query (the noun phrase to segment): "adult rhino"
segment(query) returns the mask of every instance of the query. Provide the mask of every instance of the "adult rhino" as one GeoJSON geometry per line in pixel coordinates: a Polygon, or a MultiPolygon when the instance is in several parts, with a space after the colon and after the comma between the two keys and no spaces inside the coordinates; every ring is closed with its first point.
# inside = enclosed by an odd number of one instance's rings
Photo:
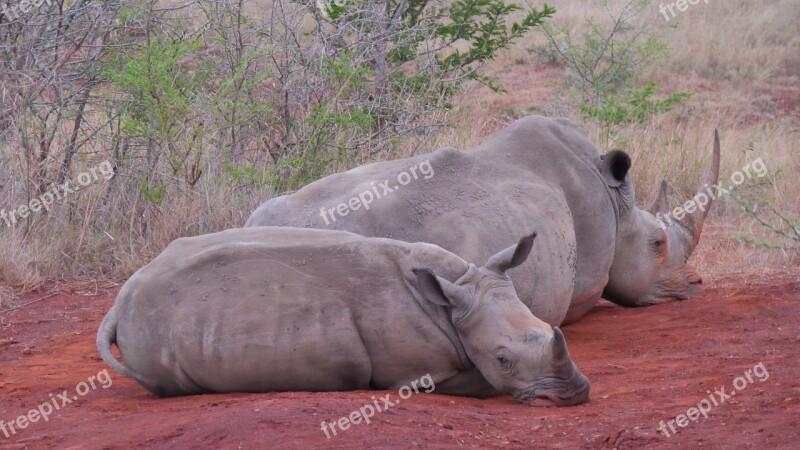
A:
{"type": "MultiPolygon", "coordinates": [[[[666,185],[663,181],[659,196],[647,210],[637,208],[629,172],[631,160],[624,152],[614,151],[601,155],[578,125],[567,119],[531,116],[516,121],[468,152],[449,148],[404,159],[370,164],[320,179],[293,194],[270,199],[255,210],[246,222],[245,227],[269,225],[340,229],[368,236],[386,237],[411,242],[421,241],[434,243],[470,261],[485,261],[496,247],[529,229],[538,230],[536,256],[510,273],[521,299],[535,315],[553,326],[576,319],[593,307],[601,296],[622,306],[640,306],[685,299],[701,293],[701,278],[686,262],[697,244],[710,203],[702,210],[698,209],[668,227],[660,226],[655,214],[667,212],[666,185]],[[384,195],[367,204],[363,201],[369,191],[384,195]],[[434,174],[429,177],[416,176],[421,167],[434,174]]],[[[720,157],[719,138],[715,131],[713,154],[704,183],[711,186],[717,183],[720,157]]]]}
{"type": "Polygon", "coordinates": [[[339,231],[270,227],[232,230],[174,241],[159,256],[128,279],[97,333],[99,355],[117,372],[133,378],[151,392],[163,396],[220,392],[318,391],[398,388],[426,376],[440,394],[487,396],[505,393],[537,405],[567,406],[589,401],[589,382],[571,361],[562,332],[537,319],[519,300],[506,270],[523,263],[533,248],[534,234],[495,255],[480,268],[437,246],[361,236],[339,231]],[[124,366],[111,353],[111,344],[118,345],[124,366]]]}

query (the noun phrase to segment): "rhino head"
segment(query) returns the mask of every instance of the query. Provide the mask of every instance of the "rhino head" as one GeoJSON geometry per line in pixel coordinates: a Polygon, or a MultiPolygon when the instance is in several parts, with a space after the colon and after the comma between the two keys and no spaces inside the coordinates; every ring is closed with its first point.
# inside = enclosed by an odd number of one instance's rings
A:
{"type": "Polygon", "coordinates": [[[571,406],[589,401],[589,382],[571,360],[563,334],[558,327],[553,328],[533,315],[520,300],[506,271],[523,263],[531,251],[536,233],[521,239],[518,243],[491,257],[485,266],[479,268],[471,264],[466,274],[453,283],[437,276],[429,269],[414,269],[420,292],[426,300],[449,309],[453,325],[470,359],[495,390],[511,395],[520,401],[540,406],[571,406]]]}
{"type": "Polygon", "coordinates": [[[662,181],[657,198],[645,211],[636,207],[629,175],[616,189],[619,195],[619,222],[613,262],[609,274],[609,280],[602,297],[624,306],[641,306],[683,300],[702,293],[702,277],[686,262],[699,241],[705,219],[714,199],[708,192],[718,182],[720,159],[720,149],[719,134],[715,131],[713,152],[705,179],[694,199],[704,199],[708,202],[701,207],[685,208],[686,215],[679,219],[669,211],[666,181],[662,181]]]}

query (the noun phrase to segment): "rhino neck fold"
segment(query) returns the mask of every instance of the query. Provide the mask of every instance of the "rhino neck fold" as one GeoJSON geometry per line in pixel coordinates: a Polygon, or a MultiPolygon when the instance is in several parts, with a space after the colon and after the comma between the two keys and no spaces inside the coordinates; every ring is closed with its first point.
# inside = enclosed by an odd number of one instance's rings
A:
{"type": "MultiPolygon", "coordinates": [[[[465,371],[472,369],[474,365],[467,354],[456,329],[452,322],[451,315],[449,309],[443,306],[436,305],[423,298],[416,287],[406,282],[406,284],[419,306],[431,320],[442,332],[452,344],[457,355],[459,364],[458,370],[465,371]]],[[[456,284],[463,279],[473,275],[473,272],[478,270],[476,266],[470,265],[468,270],[461,276],[457,279],[456,284]]]]}

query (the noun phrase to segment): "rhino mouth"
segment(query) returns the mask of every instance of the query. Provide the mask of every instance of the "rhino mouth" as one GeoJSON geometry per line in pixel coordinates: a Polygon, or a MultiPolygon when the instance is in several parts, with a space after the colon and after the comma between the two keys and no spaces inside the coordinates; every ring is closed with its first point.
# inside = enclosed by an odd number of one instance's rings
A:
{"type": "Polygon", "coordinates": [[[551,407],[558,407],[573,406],[585,403],[589,401],[590,384],[586,383],[579,391],[569,394],[560,394],[550,391],[542,392],[535,389],[518,394],[513,397],[518,401],[532,405],[530,406],[551,407]]]}
{"type": "Polygon", "coordinates": [[[664,284],[656,286],[653,293],[645,296],[639,301],[639,306],[648,306],[687,300],[694,297],[702,295],[704,291],[701,278],[698,275],[696,279],[691,279],[684,284],[676,285],[666,285],[664,284]]]}

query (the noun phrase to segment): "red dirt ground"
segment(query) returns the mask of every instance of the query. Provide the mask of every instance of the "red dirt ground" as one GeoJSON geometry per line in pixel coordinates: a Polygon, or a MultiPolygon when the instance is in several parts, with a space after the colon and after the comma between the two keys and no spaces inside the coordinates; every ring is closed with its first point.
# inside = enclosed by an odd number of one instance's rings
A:
{"type": "MultiPolygon", "coordinates": [[[[800,326],[800,273],[785,271],[761,279],[726,276],[701,297],[682,302],[637,309],[625,309],[605,303],[579,322],[564,329],[574,360],[593,383],[590,403],[570,408],[541,408],[515,403],[509,396],[485,400],[418,394],[373,417],[371,424],[357,424],[327,440],[320,428],[321,421],[333,421],[388,393],[396,401],[398,392],[294,393],[211,395],[166,399],[154,398],[134,382],[112,372],[113,383],[107,390],[99,387],[50,416],[48,423],[40,420],[6,439],[0,430],[0,448],[126,448],[137,446],[160,448],[410,448],[697,448],[800,448],[800,326]],[[761,382],[758,377],[731,398],[668,438],[657,429],[660,421],[668,421],[709,396],[706,392],[724,386],[730,395],[735,379],[762,362],[770,377],[761,382]]],[[[67,292],[0,315],[0,420],[10,421],[67,389],[73,397],[77,384],[106,368],[94,348],[95,331],[117,292],[101,290],[96,296],[67,292]]],[[[40,297],[21,298],[20,304],[40,297]]]]}

